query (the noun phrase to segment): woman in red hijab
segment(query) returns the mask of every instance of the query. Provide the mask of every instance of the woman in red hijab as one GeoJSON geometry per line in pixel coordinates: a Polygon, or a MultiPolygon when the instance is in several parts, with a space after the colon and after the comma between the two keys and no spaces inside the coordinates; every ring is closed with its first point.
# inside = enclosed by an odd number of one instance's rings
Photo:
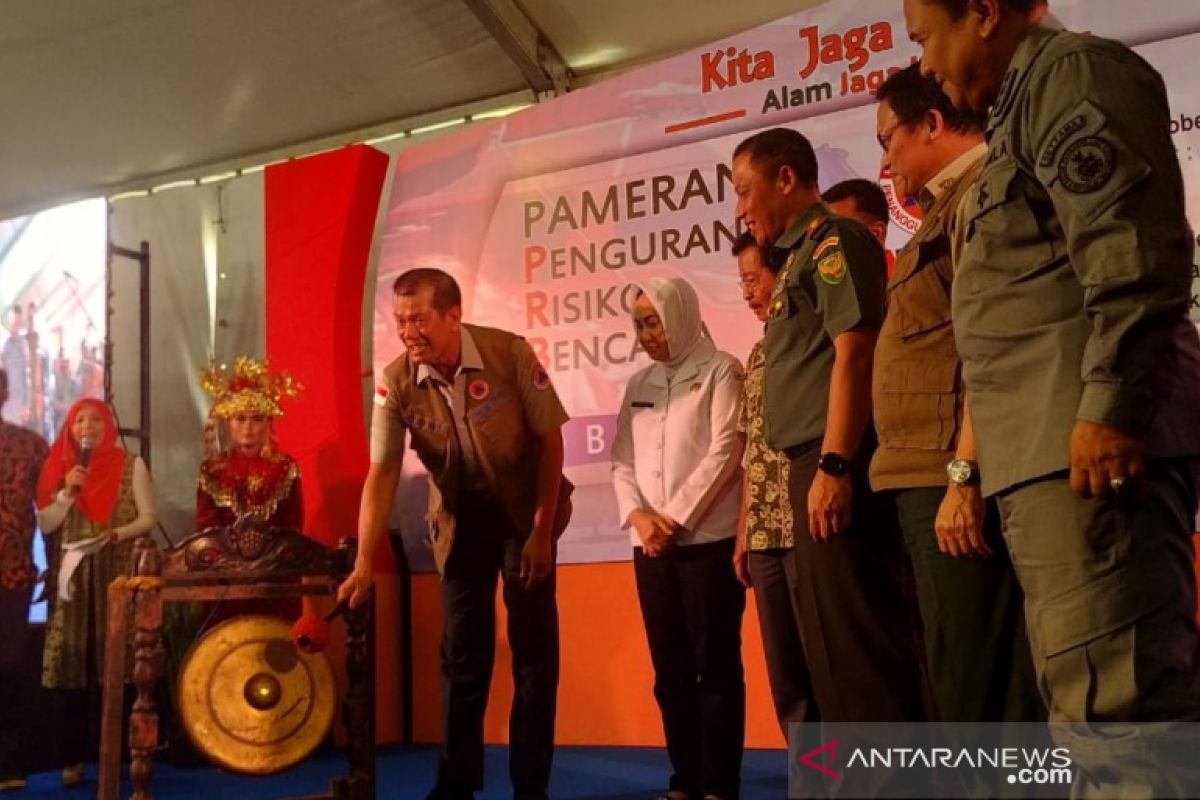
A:
{"type": "Polygon", "coordinates": [[[60,564],[57,585],[46,588],[56,594],[46,629],[42,681],[45,687],[64,691],[67,717],[77,722],[66,727],[64,786],[81,782],[90,726],[81,721],[99,721],[91,709],[98,709],[106,622],[107,585],[128,571],[133,539],[149,532],[156,522],[151,477],[143,460],[126,452],[117,442],[117,428],[111,409],[101,401],[85,397],[73,404],[40,472],[37,495],[39,527],[46,533],[56,533],[62,549],[53,559],[60,564]]]}

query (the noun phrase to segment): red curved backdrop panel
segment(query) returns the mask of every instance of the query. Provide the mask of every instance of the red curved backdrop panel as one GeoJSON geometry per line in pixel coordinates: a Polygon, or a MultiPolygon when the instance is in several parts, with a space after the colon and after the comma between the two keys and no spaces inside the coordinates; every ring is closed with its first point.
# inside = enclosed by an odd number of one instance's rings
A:
{"type": "MultiPolygon", "coordinates": [[[[362,390],[361,324],[366,273],[377,210],[388,164],[387,155],[363,144],[267,167],[265,173],[266,295],[266,353],[273,365],[290,370],[306,389],[278,425],[279,437],[300,463],[304,490],[306,532],[327,545],[354,534],[361,486],[369,464],[362,390]]],[[[376,558],[380,571],[394,571],[394,563],[385,542],[376,558]]]]}

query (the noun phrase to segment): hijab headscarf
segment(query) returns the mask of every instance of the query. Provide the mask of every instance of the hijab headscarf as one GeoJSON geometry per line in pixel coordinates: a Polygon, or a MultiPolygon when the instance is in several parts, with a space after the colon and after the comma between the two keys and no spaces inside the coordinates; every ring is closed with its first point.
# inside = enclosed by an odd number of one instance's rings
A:
{"type": "Polygon", "coordinates": [[[638,285],[656,310],[663,326],[668,344],[669,358],[663,363],[670,377],[691,357],[703,358],[712,354],[716,347],[705,333],[701,316],[698,296],[691,284],[682,278],[652,278],[638,285]]]}
{"type": "Polygon", "coordinates": [[[83,409],[91,409],[97,412],[103,420],[104,430],[99,442],[92,448],[88,468],[88,477],[74,501],[74,506],[87,520],[102,524],[110,521],[119,491],[127,452],[116,443],[117,429],[114,416],[107,403],[91,398],[81,398],[70,407],[58,436],[50,449],[39,476],[37,491],[37,502],[40,509],[53,503],[56,494],[63,485],[65,474],[78,463],[80,446],[74,439],[72,429],[77,416],[83,409]]]}

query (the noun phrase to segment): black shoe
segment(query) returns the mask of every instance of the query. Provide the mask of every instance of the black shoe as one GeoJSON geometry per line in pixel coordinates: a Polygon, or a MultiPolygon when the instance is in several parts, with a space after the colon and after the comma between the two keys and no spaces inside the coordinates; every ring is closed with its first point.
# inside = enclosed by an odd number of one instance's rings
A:
{"type": "Polygon", "coordinates": [[[469,790],[458,788],[449,788],[441,786],[436,786],[426,795],[425,800],[474,800],[474,792],[469,790]]]}

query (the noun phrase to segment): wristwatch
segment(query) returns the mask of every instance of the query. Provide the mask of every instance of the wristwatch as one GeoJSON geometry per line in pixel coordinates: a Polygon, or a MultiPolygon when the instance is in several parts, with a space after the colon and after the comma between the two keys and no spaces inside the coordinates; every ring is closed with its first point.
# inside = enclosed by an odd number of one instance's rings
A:
{"type": "Polygon", "coordinates": [[[851,470],[851,463],[845,458],[839,454],[834,452],[827,452],[821,454],[817,462],[817,468],[826,474],[837,477],[845,475],[851,470]]]}
{"type": "Polygon", "coordinates": [[[964,486],[977,485],[980,481],[978,464],[970,460],[956,458],[947,464],[946,471],[950,482],[958,486],[964,486]]]}

